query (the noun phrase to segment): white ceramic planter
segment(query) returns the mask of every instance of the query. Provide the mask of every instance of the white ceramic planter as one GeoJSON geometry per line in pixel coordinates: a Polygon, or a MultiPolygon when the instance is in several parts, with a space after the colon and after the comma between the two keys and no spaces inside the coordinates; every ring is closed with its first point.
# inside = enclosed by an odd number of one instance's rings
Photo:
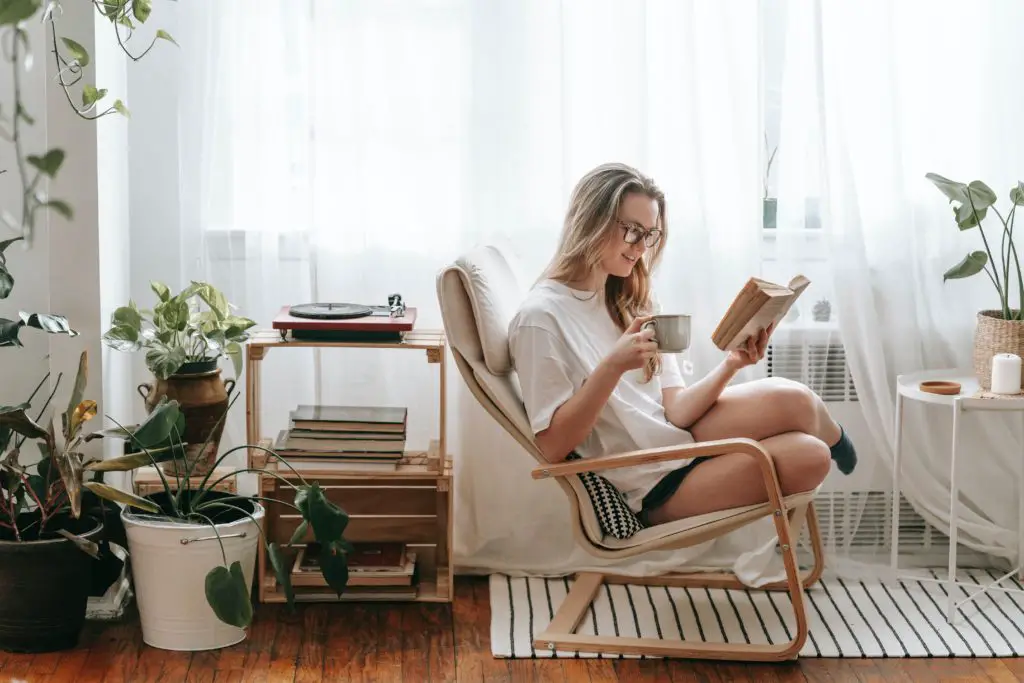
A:
{"type": "MultiPolygon", "coordinates": [[[[148,645],[166,650],[195,651],[223,648],[245,640],[245,630],[226,624],[217,618],[207,601],[205,593],[205,577],[211,569],[224,564],[220,546],[211,527],[204,525],[163,522],[130,514],[126,507],[121,516],[127,531],[131,567],[144,641],[148,645]]],[[[235,522],[217,525],[229,566],[236,560],[240,562],[247,585],[251,591],[260,533],[252,520],[245,518],[235,522]]],[[[265,513],[262,506],[257,503],[254,518],[261,523],[265,513]]]]}

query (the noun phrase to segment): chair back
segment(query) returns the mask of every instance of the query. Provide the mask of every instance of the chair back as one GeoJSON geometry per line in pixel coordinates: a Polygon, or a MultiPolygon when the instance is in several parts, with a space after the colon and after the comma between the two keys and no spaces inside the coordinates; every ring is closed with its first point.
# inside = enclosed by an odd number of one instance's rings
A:
{"type": "MultiPolygon", "coordinates": [[[[528,291],[519,281],[508,256],[495,246],[482,246],[469,251],[444,268],[437,277],[437,293],[447,342],[459,371],[471,392],[492,417],[540,464],[547,464],[535,442],[509,352],[508,326],[528,291]]],[[[599,544],[604,535],[586,490],[578,475],[555,479],[570,499],[574,522],[592,544],[599,544]]]]}

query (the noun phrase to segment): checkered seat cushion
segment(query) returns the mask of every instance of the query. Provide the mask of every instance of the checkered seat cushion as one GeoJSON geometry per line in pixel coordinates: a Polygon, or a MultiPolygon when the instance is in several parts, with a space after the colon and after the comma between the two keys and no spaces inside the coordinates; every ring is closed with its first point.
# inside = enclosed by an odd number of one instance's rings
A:
{"type": "MultiPolygon", "coordinates": [[[[600,527],[604,533],[620,540],[627,539],[647,527],[629,507],[620,491],[605,478],[595,472],[585,472],[578,475],[590,499],[600,527]]],[[[573,452],[566,460],[578,460],[582,457],[573,452]]]]}

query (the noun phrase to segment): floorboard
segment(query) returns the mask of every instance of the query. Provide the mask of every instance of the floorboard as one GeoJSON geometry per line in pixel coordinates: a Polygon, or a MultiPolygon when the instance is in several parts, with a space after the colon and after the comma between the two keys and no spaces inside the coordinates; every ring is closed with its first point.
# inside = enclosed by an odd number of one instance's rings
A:
{"type": "Polygon", "coordinates": [[[855,683],[925,683],[932,681],[1024,682],[1024,661],[1017,659],[807,659],[781,664],[722,663],[658,660],[578,659],[551,660],[539,659],[502,660],[491,657],[489,645],[490,615],[486,577],[457,577],[453,605],[368,603],[302,604],[293,612],[280,605],[259,605],[248,639],[235,646],[212,652],[186,653],[163,651],[144,645],[133,608],[120,623],[89,623],[76,650],[38,655],[0,654],[0,683],[11,681],[58,683],[91,681],[248,683],[256,681],[310,683],[325,681],[444,681],[461,682],[612,683],[617,681],[671,683],[804,683],[848,681],[855,683]]]}

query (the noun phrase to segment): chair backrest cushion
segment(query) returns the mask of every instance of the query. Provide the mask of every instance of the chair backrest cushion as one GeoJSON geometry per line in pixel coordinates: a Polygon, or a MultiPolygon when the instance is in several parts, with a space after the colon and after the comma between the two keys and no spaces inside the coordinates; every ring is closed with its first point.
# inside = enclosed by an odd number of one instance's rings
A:
{"type": "Polygon", "coordinates": [[[485,364],[490,373],[501,376],[509,374],[512,370],[508,338],[508,327],[526,293],[516,276],[507,256],[495,246],[483,246],[475,249],[455,261],[468,276],[467,287],[485,364]]]}

